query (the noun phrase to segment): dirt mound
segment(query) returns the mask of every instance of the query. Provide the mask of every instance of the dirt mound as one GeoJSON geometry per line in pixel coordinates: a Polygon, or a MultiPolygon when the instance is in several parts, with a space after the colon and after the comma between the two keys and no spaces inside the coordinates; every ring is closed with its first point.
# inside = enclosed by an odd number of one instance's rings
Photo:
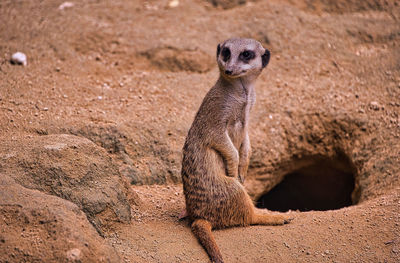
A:
{"type": "Polygon", "coordinates": [[[116,125],[108,124],[103,124],[101,125],[84,125],[81,127],[72,127],[64,128],[61,130],[63,133],[70,134],[83,137],[88,139],[104,149],[109,153],[119,155],[122,159],[124,154],[126,154],[127,137],[116,125]]]}
{"type": "Polygon", "coordinates": [[[320,13],[320,12],[341,13],[355,12],[371,10],[378,11],[393,11],[392,8],[400,8],[400,4],[395,0],[389,0],[391,1],[383,0],[369,0],[363,1],[353,0],[347,1],[349,0],[313,0],[297,1],[287,0],[292,4],[294,4],[304,9],[305,10],[320,13]]]}
{"type": "Polygon", "coordinates": [[[269,143],[265,145],[256,144],[253,146],[254,152],[250,166],[248,179],[245,184],[251,195],[257,200],[263,194],[271,190],[271,188],[281,181],[285,175],[308,166],[317,164],[319,161],[341,159],[345,158],[350,160],[348,170],[353,171],[355,178],[354,203],[358,202],[360,195],[360,178],[354,165],[354,154],[359,152],[363,144],[361,143],[368,135],[367,129],[368,125],[364,121],[347,119],[345,116],[329,116],[318,113],[304,115],[302,116],[291,112],[285,117],[280,119],[282,133],[273,129],[272,135],[270,131],[265,135],[259,134],[256,136],[263,137],[281,137],[268,140],[269,143]],[[265,152],[272,152],[276,155],[265,155],[265,152]],[[278,144],[271,144],[274,140],[281,142],[278,144]],[[354,146],[354,141],[359,142],[354,146]],[[302,120],[300,124],[297,120],[302,120]]]}
{"type": "Polygon", "coordinates": [[[204,52],[198,49],[189,50],[182,50],[177,48],[171,47],[163,47],[159,48],[151,49],[150,50],[143,52],[140,55],[148,59],[151,64],[158,69],[163,70],[175,72],[180,71],[186,71],[202,73],[209,71],[214,65],[214,59],[204,52]]]}
{"type": "Polygon", "coordinates": [[[248,1],[246,0],[236,0],[232,1],[226,0],[208,0],[212,5],[216,7],[220,7],[224,9],[228,9],[242,5],[243,5],[248,1]]]}
{"type": "MultiPolygon", "coordinates": [[[[345,115],[330,116],[319,113],[311,113],[304,115],[298,113],[288,112],[286,117],[277,117],[280,124],[279,131],[275,128],[263,130],[258,128],[255,137],[259,138],[253,145],[253,153],[245,185],[251,195],[256,200],[283,181],[286,176],[290,177],[294,173],[300,177],[305,174],[320,174],[321,179],[315,178],[311,180],[333,180],[344,187],[348,184],[344,174],[349,174],[351,180],[349,184],[353,185],[349,196],[344,198],[350,198],[350,204],[355,204],[375,197],[397,185],[399,181],[398,177],[392,176],[399,173],[399,167],[394,164],[398,159],[398,152],[400,148],[398,144],[393,144],[390,148],[384,146],[386,137],[378,140],[375,136],[377,131],[374,123],[363,119],[352,119],[345,115]],[[373,172],[377,173],[384,167],[389,175],[385,177],[384,182],[376,176],[370,176],[373,172]],[[301,172],[305,168],[305,173],[301,172]]],[[[333,184],[326,185],[327,189],[323,190],[323,183],[315,186],[314,190],[311,188],[307,189],[307,177],[302,177],[304,182],[299,181],[291,187],[300,187],[306,191],[325,191],[319,198],[328,193],[333,184]]],[[[261,122],[259,126],[270,127],[268,123],[261,122]]],[[[332,193],[331,200],[338,193],[332,193]]],[[[340,192],[339,186],[335,191],[340,192]]],[[[265,119],[264,121],[268,122],[271,120],[265,119]]]]}
{"type": "Polygon", "coordinates": [[[99,146],[103,148],[109,153],[113,160],[118,165],[120,173],[132,184],[140,185],[147,184],[164,184],[168,182],[176,183],[180,181],[179,164],[180,156],[176,155],[178,151],[174,149],[170,149],[169,145],[163,140],[157,130],[144,127],[140,125],[130,125],[131,127],[124,125],[118,125],[107,123],[99,123],[85,124],[69,123],[63,127],[55,129],[49,129],[44,131],[38,130],[39,133],[52,134],[66,133],[87,138],[99,146]]]}
{"type": "Polygon", "coordinates": [[[120,262],[120,258],[112,247],[107,244],[97,233],[93,227],[88,221],[85,214],[74,204],[70,202],[57,197],[45,194],[36,190],[27,189],[19,185],[10,177],[0,174],[0,253],[2,262],[120,262]]]}
{"type": "Polygon", "coordinates": [[[371,29],[367,30],[363,28],[358,28],[356,29],[348,29],[347,32],[348,34],[358,40],[359,42],[364,43],[389,43],[396,40],[400,39],[400,31],[396,30],[397,31],[388,31],[384,30],[376,32],[378,31],[371,29]]]}
{"type": "Polygon", "coordinates": [[[129,187],[127,183],[121,178],[117,167],[103,149],[99,148],[92,142],[84,138],[70,135],[61,134],[40,136],[4,142],[0,147],[2,153],[0,165],[1,172],[14,178],[16,182],[27,188],[34,189],[68,200],[78,205],[86,214],[90,222],[100,231],[113,222],[130,222],[131,216],[131,206],[138,204],[139,198],[129,187]]]}

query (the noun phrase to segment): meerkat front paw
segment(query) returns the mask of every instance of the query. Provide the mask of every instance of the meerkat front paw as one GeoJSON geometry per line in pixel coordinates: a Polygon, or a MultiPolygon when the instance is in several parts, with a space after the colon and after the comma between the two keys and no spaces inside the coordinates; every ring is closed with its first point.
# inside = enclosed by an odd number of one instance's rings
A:
{"type": "Polygon", "coordinates": [[[247,173],[247,166],[239,165],[238,174],[238,179],[241,184],[243,184],[245,180],[247,173]]]}

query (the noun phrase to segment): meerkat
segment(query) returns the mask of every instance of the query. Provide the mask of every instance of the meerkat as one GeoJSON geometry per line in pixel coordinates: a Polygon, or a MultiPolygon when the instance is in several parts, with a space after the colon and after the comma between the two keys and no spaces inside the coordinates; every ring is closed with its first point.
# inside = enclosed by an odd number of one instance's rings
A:
{"type": "Polygon", "coordinates": [[[224,262],[211,230],[236,226],[259,225],[280,225],[291,222],[291,218],[282,214],[268,214],[267,210],[259,209],[254,206],[253,202],[242,185],[247,172],[251,148],[248,134],[249,114],[255,102],[255,90],[254,86],[256,79],[269,62],[270,52],[254,39],[233,38],[225,41],[217,46],[217,62],[220,72],[219,79],[206,95],[196,115],[188,134],[183,148],[182,173],[183,187],[186,205],[186,214],[192,222],[192,231],[207,252],[212,262],[224,262]]]}

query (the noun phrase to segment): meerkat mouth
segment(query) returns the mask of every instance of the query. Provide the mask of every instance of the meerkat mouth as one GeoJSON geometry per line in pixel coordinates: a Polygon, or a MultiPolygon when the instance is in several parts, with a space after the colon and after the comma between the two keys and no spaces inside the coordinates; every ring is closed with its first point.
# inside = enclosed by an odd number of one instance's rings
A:
{"type": "Polygon", "coordinates": [[[230,78],[238,78],[244,76],[247,72],[247,70],[242,70],[241,72],[232,74],[224,74],[230,78]]]}

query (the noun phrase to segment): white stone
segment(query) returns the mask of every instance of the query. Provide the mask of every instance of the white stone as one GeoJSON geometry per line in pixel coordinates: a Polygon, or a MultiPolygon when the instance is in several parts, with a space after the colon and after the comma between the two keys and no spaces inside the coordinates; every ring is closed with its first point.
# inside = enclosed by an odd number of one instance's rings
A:
{"type": "Polygon", "coordinates": [[[64,10],[65,8],[69,8],[74,6],[74,3],[70,2],[66,2],[62,3],[59,7],[59,10],[64,10]]]}
{"type": "Polygon", "coordinates": [[[22,65],[26,66],[27,64],[27,58],[25,54],[21,52],[17,52],[12,55],[11,60],[13,63],[22,65]]]}
{"type": "Polygon", "coordinates": [[[171,0],[168,5],[170,8],[174,8],[178,6],[179,6],[179,0],[171,0]]]}

